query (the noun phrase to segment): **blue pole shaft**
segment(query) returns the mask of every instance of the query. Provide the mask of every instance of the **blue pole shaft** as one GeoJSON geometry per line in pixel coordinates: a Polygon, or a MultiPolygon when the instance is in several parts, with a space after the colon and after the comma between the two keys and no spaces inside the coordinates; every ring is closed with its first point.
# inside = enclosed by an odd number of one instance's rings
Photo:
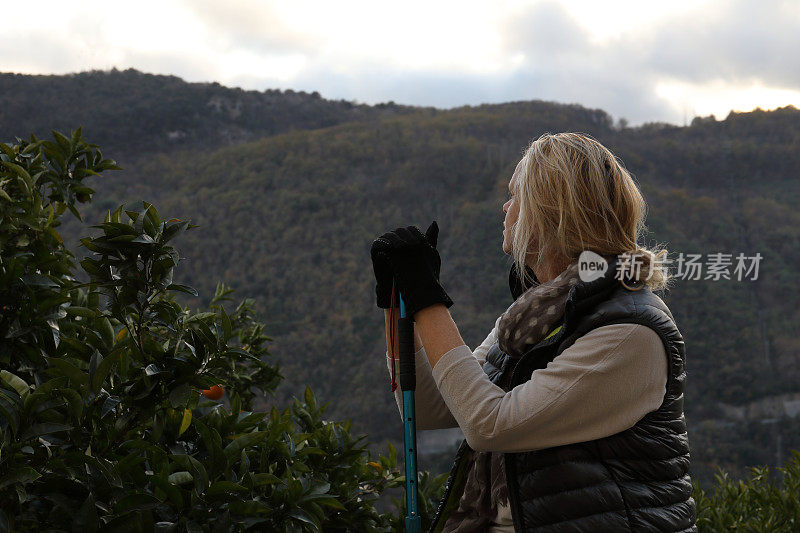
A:
{"type": "Polygon", "coordinates": [[[406,491],[406,502],[407,512],[405,521],[407,533],[419,533],[421,529],[421,521],[418,510],[417,482],[418,478],[417,464],[415,414],[415,389],[416,385],[415,374],[413,317],[407,317],[405,306],[401,295],[400,300],[400,318],[398,322],[400,369],[399,375],[401,388],[403,393],[404,435],[406,491]]]}

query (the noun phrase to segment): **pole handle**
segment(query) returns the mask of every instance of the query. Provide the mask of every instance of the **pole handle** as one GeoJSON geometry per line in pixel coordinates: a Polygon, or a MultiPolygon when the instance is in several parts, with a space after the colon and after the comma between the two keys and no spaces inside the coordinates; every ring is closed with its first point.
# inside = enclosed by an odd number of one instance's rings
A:
{"type": "Polygon", "coordinates": [[[414,391],[416,387],[414,345],[414,326],[412,317],[407,317],[404,303],[401,295],[400,300],[400,305],[401,317],[398,321],[399,374],[399,380],[402,391],[414,391]]]}

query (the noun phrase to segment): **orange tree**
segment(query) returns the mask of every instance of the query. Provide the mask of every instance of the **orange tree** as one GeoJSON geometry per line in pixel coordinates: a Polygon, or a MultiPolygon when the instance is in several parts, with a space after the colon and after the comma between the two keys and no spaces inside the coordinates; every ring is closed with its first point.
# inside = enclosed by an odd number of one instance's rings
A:
{"type": "MultiPolygon", "coordinates": [[[[54,140],[18,139],[14,145],[0,144],[0,431],[0,531],[56,530],[105,531],[242,531],[250,528],[273,531],[381,531],[399,528],[401,517],[376,512],[375,500],[387,488],[401,485],[395,456],[371,458],[362,439],[351,436],[349,424],[326,420],[310,389],[284,411],[252,412],[253,398],[273,391],[281,379],[277,366],[267,362],[266,337],[248,299],[226,312],[231,290],[220,284],[208,310],[194,313],[175,302],[174,292],[197,293],[191,288],[172,281],[179,255],[169,242],[191,226],[187,221],[161,218],[155,207],[143,201],[141,208],[109,212],[94,236],[80,240],[93,255],[80,261],[81,273],[56,228],[67,209],[80,219],[75,202],[91,201],[94,192],[83,180],[118,166],[81,138],[80,128],[70,138],[53,131],[54,140]],[[222,383],[230,402],[230,412],[222,404],[201,400],[200,390],[222,383]]],[[[433,501],[439,493],[441,478],[434,488],[427,487],[433,501]]]]}

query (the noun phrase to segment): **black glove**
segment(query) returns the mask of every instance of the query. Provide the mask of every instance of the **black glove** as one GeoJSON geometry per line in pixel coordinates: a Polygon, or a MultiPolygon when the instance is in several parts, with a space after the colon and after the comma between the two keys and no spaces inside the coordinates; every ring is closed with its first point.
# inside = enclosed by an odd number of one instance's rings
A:
{"type": "MultiPolygon", "coordinates": [[[[376,282],[376,301],[377,307],[384,309],[390,308],[391,304],[391,292],[394,275],[387,255],[381,251],[381,244],[375,240],[371,248],[371,255],[376,282]]],[[[425,236],[431,246],[436,248],[438,237],[438,225],[434,221],[428,229],[425,236]]],[[[435,269],[435,273],[437,280],[439,279],[441,261],[439,261],[435,269]]],[[[399,300],[395,293],[395,306],[399,306],[399,300]]]]}
{"type": "MultiPolygon", "coordinates": [[[[379,250],[374,241],[371,247],[371,255],[376,282],[376,293],[377,307],[387,309],[391,307],[391,296],[393,277],[392,269],[387,256],[379,250]]],[[[399,307],[399,301],[395,294],[395,305],[399,307]]]]}
{"type": "MultiPolygon", "coordinates": [[[[383,255],[390,266],[398,288],[402,295],[407,316],[412,316],[420,310],[440,302],[449,308],[453,302],[439,283],[441,259],[435,247],[438,240],[438,226],[434,220],[424,236],[416,226],[400,228],[384,234],[373,242],[372,249],[373,257],[383,255]]],[[[391,289],[391,279],[388,285],[391,289]]]]}

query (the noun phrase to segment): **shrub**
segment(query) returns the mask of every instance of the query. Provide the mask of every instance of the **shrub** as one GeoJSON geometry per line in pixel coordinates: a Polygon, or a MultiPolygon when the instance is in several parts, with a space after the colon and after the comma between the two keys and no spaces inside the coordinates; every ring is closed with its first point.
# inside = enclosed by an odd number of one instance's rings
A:
{"type": "Polygon", "coordinates": [[[726,472],[718,468],[715,477],[715,484],[709,492],[704,491],[698,484],[694,484],[693,496],[697,504],[697,526],[700,531],[721,532],[737,531],[787,533],[800,531],[800,452],[792,450],[792,455],[783,468],[777,468],[783,477],[780,484],[771,479],[769,467],[751,467],[748,480],[732,480],[726,472]]]}
{"type": "Polygon", "coordinates": [[[135,210],[115,209],[96,227],[100,234],[80,240],[93,255],[80,261],[81,273],[56,228],[67,210],[80,219],[76,203],[90,202],[94,193],[83,180],[120,167],[82,139],[80,128],[69,138],[53,131],[54,141],[29,140],[0,146],[0,425],[0,530],[121,531],[241,531],[251,528],[273,531],[386,531],[398,518],[375,511],[375,501],[387,488],[400,486],[403,480],[396,468],[396,453],[372,460],[362,437],[351,436],[349,423],[328,421],[310,389],[284,411],[252,412],[253,398],[274,391],[281,378],[277,365],[267,363],[266,335],[249,299],[226,311],[232,290],[220,283],[208,310],[194,313],[175,302],[175,292],[197,295],[193,289],[172,281],[179,257],[170,241],[193,226],[187,221],[162,218],[154,206],[145,202],[135,210]],[[201,390],[222,383],[231,407],[201,398],[201,390]]]}

